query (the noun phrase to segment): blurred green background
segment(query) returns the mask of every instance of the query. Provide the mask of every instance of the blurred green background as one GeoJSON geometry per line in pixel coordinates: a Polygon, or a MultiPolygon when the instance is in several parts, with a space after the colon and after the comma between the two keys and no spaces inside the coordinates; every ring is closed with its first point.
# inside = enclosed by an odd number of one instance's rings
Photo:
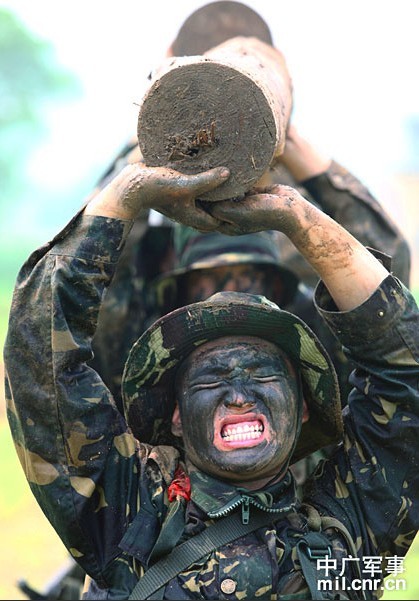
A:
{"type": "MultiPolygon", "coordinates": [[[[149,71],[158,65],[182,21],[203,1],[137,3],[126,0],[106,3],[75,1],[69,5],[48,0],[0,2],[0,343],[3,348],[12,293],[17,271],[32,250],[49,239],[73,215],[113,157],[136,128],[136,105],[144,92],[149,71]]],[[[295,100],[293,118],[300,130],[362,179],[400,225],[411,245],[413,258],[412,289],[419,298],[419,219],[416,206],[419,193],[419,94],[417,88],[418,45],[414,14],[414,1],[400,0],[396,9],[374,0],[336,3],[330,0],[309,1],[297,0],[279,9],[268,0],[246,2],[269,21],[277,45],[285,54],[294,80],[295,100]]],[[[4,396],[0,388],[0,514],[3,545],[0,552],[0,599],[25,599],[16,586],[18,578],[26,578],[32,586],[43,591],[68,559],[66,551],[32,498],[15,454],[5,417],[4,396]]],[[[419,599],[419,583],[415,575],[419,567],[419,540],[409,552],[405,563],[407,590],[384,594],[384,599],[419,599]]]]}

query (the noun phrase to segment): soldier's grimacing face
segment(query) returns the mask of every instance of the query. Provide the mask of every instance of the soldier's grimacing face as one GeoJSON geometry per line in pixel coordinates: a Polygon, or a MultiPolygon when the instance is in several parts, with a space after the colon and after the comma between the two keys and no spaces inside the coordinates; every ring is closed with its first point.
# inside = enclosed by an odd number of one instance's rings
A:
{"type": "Polygon", "coordinates": [[[181,369],[176,386],[180,411],[181,428],[187,458],[199,469],[220,478],[243,482],[276,476],[290,456],[298,430],[298,407],[302,401],[294,370],[280,349],[274,344],[255,337],[234,336],[221,338],[202,345],[188,357],[181,369]]]}

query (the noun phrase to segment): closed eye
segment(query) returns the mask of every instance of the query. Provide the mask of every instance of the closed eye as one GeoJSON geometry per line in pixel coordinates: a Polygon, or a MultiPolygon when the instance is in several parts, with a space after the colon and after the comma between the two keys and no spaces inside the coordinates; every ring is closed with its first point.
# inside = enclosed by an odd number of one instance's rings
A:
{"type": "Polygon", "coordinates": [[[277,374],[273,374],[275,375],[259,376],[254,376],[253,378],[256,382],[265,383],[280,381],[281,380],[281,376],[277,374]]]}
{"type": "Polygon", "coordinates": [[[209,382],[199,383],[191,386],[190,390],[193,392],[194,391],[210,389],[214,389],[220,386],[223,383],[220,381],[217,381],[213,382],[209,382]]]}

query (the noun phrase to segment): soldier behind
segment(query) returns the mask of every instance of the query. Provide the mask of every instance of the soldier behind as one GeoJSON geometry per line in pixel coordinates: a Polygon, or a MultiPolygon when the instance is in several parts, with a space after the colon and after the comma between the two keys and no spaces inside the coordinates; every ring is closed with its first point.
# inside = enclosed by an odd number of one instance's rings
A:
{"type": "Polygon", "coordinates": [[[189,177],[167,169],[128,165],[86,207],[54,240],[34,253],[21,269],[14,296],[5,351],[8,416],[17,451],[34,495],[73,557],[93,580],[86,599],[127,599],[139,581],[133,598],[200,599],[342,598],[376,598],[385,572],[379,573],[372,591],[346,593],[355,578],[362,580],[363,560],[375,556],[383,567],[385,557],[404,557],[418,528],[418,418],[418,311],[410,292],[366,249],[342,227],[308,202],[293,188],[278,185],[247,196],[240,202],[213,202],[208,214],[194,200],[229,176],[222,168],[189,177]],[[111,393],[88,363],[100,305],[112,277],[131,226],[141,212],[151,208],[196,229],[235,235],[270,229],[283,231],[323,280],[316,292],[317,307],[358,367],[350,378],[353,386],[342,424],[337,380],[331,360],[313,332],[298,318],[258,295],[225,292],[165,315],[145,332],[130,352],[122,384],[127,422],[116,408],[111,393]],[[296,494],[289,464],[320,447],[344,439],[335,452],[306,484],[302,505],[296,494]],[[336,566],[333,573],[318,570],[317,558],[336,566]],[[175,550],[163,571],[158,560],[175,550]]]}

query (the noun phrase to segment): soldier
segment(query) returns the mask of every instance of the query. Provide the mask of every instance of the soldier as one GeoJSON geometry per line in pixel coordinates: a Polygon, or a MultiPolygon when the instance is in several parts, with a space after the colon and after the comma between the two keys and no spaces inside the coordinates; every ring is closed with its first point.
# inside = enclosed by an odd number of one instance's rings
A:
{"type": "MultiPolygon", "coordinates": [[[[136,339],[152,322],[170,308],[180,306],[184,300],[175,295],[169,299],[162,292],[162,279],[177,285],[172,273],[181,265],[183,269],[193,271],[195,280],[203,273],[191,266],[195,262],[192,254],[189,261],[183,254],[188,237],[196,241],[200,238],[196,232],[173,231],[173,223],[165,219],[158,225],[150,225],[148,212],[144,211],[137,221],[128,240],[116,274],[102,308],[98,327],[93,344],[94,354],[92,365],[100,374],[111,390],[122,412],[121,385],[122,372],[129,350],[136,339]]],[[[394,272],[405,284],[409,286],[410,252],[403,234],[382,207],[361,182],[335,161],[321,153],[290,124],[288,129],[285,149],[278,163],[272,166],[258,185],[286,184],[298,189],[302,195],[342,225],[362,243],[390,255],[394,272]]],[[[233,266],[246,264],[253,265],[254,282],[265,279],[266,267],[260,272],[262,262],[248,252],[242,239],[220,243],[231,247],[230,255],[240,256],[240,261],[229,258],[230,272],[229,290],[234,285],[236,290],[260,292],[301,317],[314,329],[332,355],[338,375],[344,399],[348,393],[347,378],[352,367],[339,348],[335,338],[323,325],[313,307],[313,292],[318,276],[293,245],[281,234],[277,233],[270,240],[258,234],[254,242],[248,241],[251,247],[263,246],[266,262],[272,265],[276,263],[277,285],[271,298],[269,287],[257,289],[242,286],[233,266]]],[[[254,10],[239,2],[221,0],[207,4],[192,13],[182,26],[168,52],[169,56],[201,54],[218,44],[237,35],[257,37],[262,43],[272,44],[273,40],[268,25],[254,10]]],[[[141,160],[137,139],[133,139],[107,171],[98,187],[103,187],[127,163],[134,163],[141,160]]],[[[206,246],[211,257],[214,279],[213,292],[222,290],[226,278],[217,278],[216,268],[226,264],[226,259],[222,257],[217,261],[216,252],[222,233],[199,243],[202,248],[206,246]]],[[[187,289],[190,279],[182,276],[183,291],[187,289]]],[[[202,294],[193,300],[204,300],[207,295],[202,294]]],[[[200,263],[206,262],[201,252],[200,263]]],[[[204,287],[195,283],[195,290],[204,287]]]]}
{"type": "Polygon", "coordinates": [[[358,593],[348,587],[362,580],[362,560],[406,555],[418,526],[418,311],[410,292],[355,238],[291,187],[276,185],[240,201],[213,202],[207,213],[194,200],[229,177],[223,167],[189,177],[165,168],[125,167],[52,242],[37,250],[22,267],[15,290],[5,350],[6,384],[9,422],[19,457],[35,497],[71,554],[93,580],[86,598],[246,599],[295,598],[376,598],[385,572],[380,568],[373,590],[358,593]],[[322,279],[315,296],[316,306],[357,366],[351,378],[353,388],[342,424],[337,380],[331,360],[313,332],[303,321],[259,295],[225,292],[173,311],[159,320],[142,335],[129,354],[122,385],[127,423],[115,406],[111,393],[88,363],[100,305],[113,276],[130,228],[143,210],[152,208],[201,231],[216,229],[230,236],[268,229],[283,231],[322,279]],[[297,498],[289,465],[322,445],[342,440],[333,457],[323,463],[306,485],[303,503],[297,498]]]}

